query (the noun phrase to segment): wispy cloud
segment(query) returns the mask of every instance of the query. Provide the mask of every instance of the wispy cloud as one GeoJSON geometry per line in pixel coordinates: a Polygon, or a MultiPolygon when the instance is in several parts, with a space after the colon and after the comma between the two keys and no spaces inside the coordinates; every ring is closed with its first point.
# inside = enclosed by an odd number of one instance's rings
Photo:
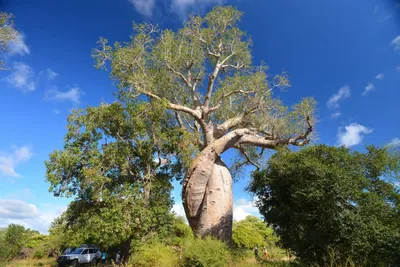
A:
{"type": "Polygon", "coordinates": [[[374,15],[378,12],[379,8],[379,7],[377,4],[374,8],[373,13],[374,15]]]}
{"type": "Polygon", "coordinates": [[[340,105],[339,104],[340,101],[350,97],[350,87],[347,85],[346,85],[341,88],[340,88],[338,92],[330,97],[327,103],[327,106],[330,108],[339,108],[340,105]]]}
{"type": "Polygon", "coordinates": [[[21,175],[17,173],[15,169],[19,164],[27,161],[32,157],[32,153],[29,147],[25,146],[20,147],[16,146],[13,146],[13,150],[11,153],[3,152],[0,151],[0,173],[5,176],[14,177],[21,177],[21,175]]]}
{"type": "Polygon", "coordinates": [[[6,81],[10,86],[18,89],[25,93],[31,92],[36,90],[37,78],[32,68],[26,64],[22,62],[14,62],[13,65],[10,75],[8,75],[5,79],[6,81]]]}
{"type": "Polygon", "coordinates": [[[154,7],[155,7],[155,0],[127,0],[131,3],[132,3],[136,10],[143,15],[150,17],[152,16],[154,7]]]}
{"type": "Polygon", "coordinates": [[[392,139],[392,141],[387,145],[394,147],[399,147],[400,145],[400,138],[396,138],[392,139]]]}
{"type": "Polygon", "coordinates": [[[331,114],[331,118],[334,119],[335,119],[341,116],[341,112],[335,112],[331,114]]]}
{"type": "Polygon", "coordinates": [[[59,77],[59,74],[55,72],[50,68],[49,68],[47,69],[46,70],[46,74],[47,78],[49,81],[54,80],[58,75],[59,77]]]}
{"type": "Polygon", "coordinates": [[[171,10],[176,13],[182,15],[180,16],[185,16],[189,11],[202,9],[208,6],[210,6],[214,4],[222,4],[226,2],[226,0],[172,0],[171,5],[171,10]]]}
{"type": "Polygon", "coordinates": [[[376,89],[374,85],[375,84],[369,83],[368,84],[365,88],[362,94],[363,96],[367,95],[370,91],[372,91],[376,89]]]}
{"type": "Polygon", "coordinates": [[[57,115],[61,114],[60,113],[60,110],[58,109],[53,109],[52,112],[57,115]]]}
{"type": "Polygon", "coordinates": [[[378,74],[375,78],[375,79],[380,80],[384,79],[384,73],[382,73],[378,74]]]}
{"type": "Polygon", "coordinates": [[[66,91],[61,91],[56,88],[58,87],[54,87],[51,89],[46,91],[45,96],[46,99],[51,100],[57,101],[61,102],[70,101],[76,104],[79,104],[82,91],[79,87],[75,86],[66,91]]]}
{"type": "Polygon", "coordinates": [[[400,66],[397,66],[396,69],[397,72],[400,72],[400,66]]]}
{"type": "Polygon", "coordinates": [[[28,47],[25,42],[25,35],[21,33],[19,34],[18,34],[16,39],[10,43],[9,48],[10,46],[10,54],[13,55],[20,55],[22,56],[26,54],[30,54],[30,51],[28,47]]]}
{"type": "Polygon", "coordinates": [[[400,35],[398,36],[394,39],[392,40],[391,44],[394,48],[396,51],[400,51],[400,35]]]}
{"type": "Polygon", "coordinates": [[[338,143],[339,145],[343,145],[346,147],[351,147],[360,144],[365,134],[370,134],[373,130],[366,127],[357,123],[352,123],[349,125],[344,127],[344,130],[340,128],[337,136],[338,138],[338,143]]]}

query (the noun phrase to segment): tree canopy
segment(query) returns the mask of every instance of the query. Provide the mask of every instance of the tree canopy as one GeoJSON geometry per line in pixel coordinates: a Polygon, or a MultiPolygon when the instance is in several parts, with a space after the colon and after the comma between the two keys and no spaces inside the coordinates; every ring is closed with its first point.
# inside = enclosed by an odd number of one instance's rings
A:
{"type": "Polygon", "coordinates": [[[283,89],[290,86],[288,75],[284,72],[271,78],[267,73],[268,67],[264,65],[253,65],[251,53],[251,38],[237,26],[243,14],[231,6],[215,8],[204,17],[192,15],[183,28],[176,32],[158,29],[154,24],[134,24],[135,34],[128,43],[116,43],[112,47],[104,37],[99,40],[98,47],[92,51],[97,67],[105,69],[111,68],[111,76],[120,89],[119,94],[129,98],[138,98],[142,101],[152,100],[152,105],[161,104],[176,114],[176,124],[199,138],[193,138],[193,145],[201,149],[229,132],[234,132],[238,135],[246,135],[235,147],[244,154],[246,145],[254,145],[273,149],[280,144],[300,145],[308,142],[314,121],[315,100],[306,98],[291,108],[283,106],[279,99],[272,98],[273,91],[278,88],[283,89]]]}
{"type": "Polygon", "coordinates": [[[126,255],[133,243],[150,237],[156,233],[162,236],[163,231],[168,232],[174,218],[170,211],[173,203],[170,195],[172,178],[181,178],[183,156],[178,156],[181,147],[185,145],[182,131],[178,128],[167,128],[169,117],[159,115],[163,110],[155,108],[148,103],[124,102],[116,102],[111,104],[103,104],[98,107],[75,111],[68,119],[68,132],[66,136],[64,149],[54,151],[46,163],[47,171],[47,179],[51,185],[50,190],[57,196],[75,197],[64,214],[54,223],[52,231],[69,232],[69,244],[74,245],[90,241],[106,248],[121,247],[126,255]]]}
{"type": "Polygon", "coordinates": [[[350,258],[357,264],[362,264],[366,262],[372,266],[383,264],[387,266],[399,261],[400,235],[400,197],[399,190],[395,187],[392,179],[397,179],[400,169],[399,157],[391,153],[388,148],[367,147],[366,153],[353,152],[343,147],[338,148],[321,145],[305,148],[298,152],[282,151],[276,154],[270,159],[268,167],[263,171],[255,172],[250,188],[259,198],[258,206],[261,213],[272,226],[280,237],[282,245],[286,248],[292,250],[303,262],[325,264],[332,254],[343,262],[350,258]]]}
{"type": "Polygon", "coordinates": [[[234,223],[233,228],[233,244],[239,248],[252,249],[257,246],[261,248],[267,244],[274,245],[279,239],[274,233],[273,229],[267,226],[261,219],[254,216],[249,215],[243,220],[234,223]]]}
{"type": "Polygon", "coordinates": [[[149,103],[155,107],[162,106],[168,115],[176,117],[169,126],[181,129],[189,139],[187,149],[194,152],[190,154],[193,160],[187,169],[182,189],[183,205],[190,224],[196,235],[204,236],[209,234],[230,242],[232,229],[232,177],[219,156],[231,147],[236,150],[241,159],[234,167],[239,167],[249,164],[259,167],[257,161],[262,158],[265,149],[275,149],[286,145],[302,146],[309,143],[316,121],[315,114],[316,102],[311,98],[305,98],[291,107],[284,106],[279,99],[272,97],[274,90],[288,88],[290,84],[286,71],[276,75],[267,74],[268,68],[265,64],[256,64],[252,63],[251,38],[238,26],[243,13],[230,6],[216,7],[205,16],[192,15],[179,31],[161,30],[156,26],[148,23],[134,24],[133,28],[135,33],[130,42],[109,45],[107,39],[101,38],[98,42],[98,47],[92,51],[98,68],[110,70],[111,77],[118,87],[119,98],[136,99],[140,102],[149,103]]]}

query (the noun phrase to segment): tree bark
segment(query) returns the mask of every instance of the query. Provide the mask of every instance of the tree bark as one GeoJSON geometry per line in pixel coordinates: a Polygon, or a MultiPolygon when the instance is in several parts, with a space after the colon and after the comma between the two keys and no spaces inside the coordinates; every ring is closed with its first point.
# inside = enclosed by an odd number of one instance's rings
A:
{"type": "Polygon", "coordinates": [[[227,167],[220,157],[221,153],[231,146],[231,142],[239,138],[235,135],[230,135],[218,140],[204,149],[193,162],[185,178],[182,195],[184,209],[190,225],[195,235],[202,237],[209,235],[213,236],[228,243],[231,243],[232,233],[233,208],[232,201],[232,179],[229,171],[227,167]]]}
{"type": "MultiPolygon", "coordinates": [[[[233,203],[232,200],[232,178],[226,165],[219,156],[214,162],[209,162],[207,167],[212,169],[207,181],[205,189],[202,193],[202,200],[199,206],[198,211],[194,217],[190,210],[189,203],[191,203],[189,197],[184,200],[184,207],[190,225],[195,235],[202,237],[210,235],[226,242],[230,244],[232,240],[233,203]]],[[[200,192],[196,192],[195,186],[191,186],[189,185],[186,192],[188,196],[195,194],[199,195],[200,192]]]]}

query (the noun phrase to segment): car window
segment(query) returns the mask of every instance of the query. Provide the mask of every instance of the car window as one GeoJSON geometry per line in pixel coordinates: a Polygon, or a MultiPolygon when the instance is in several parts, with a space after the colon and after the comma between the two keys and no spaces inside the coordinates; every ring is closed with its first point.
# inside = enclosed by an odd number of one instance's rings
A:
{"type": "Polygon", "coordinates": [[[89,250],[87,249],[86,249],[81,253],[84,254],[88,254],[89,250]]]}
{"type": "Polygon", "coordinates": [[[94,254],[95,252],[95,250],[93,249],[89,249],[89,254],[94,254]]]}
{"type": "Polygon", "coordinates": [[[78,248],[80,249],[77,249],[70,253],[73,254],[81,254],[83,250],[84,249],[78,248]]]}

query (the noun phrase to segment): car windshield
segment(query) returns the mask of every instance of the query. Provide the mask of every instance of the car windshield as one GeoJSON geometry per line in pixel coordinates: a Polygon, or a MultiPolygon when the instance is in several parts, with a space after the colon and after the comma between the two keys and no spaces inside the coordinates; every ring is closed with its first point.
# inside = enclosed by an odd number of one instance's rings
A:
{"type": "Polygon", "coordinates": [[[71,252],[70,254],[82,254],[80,253],[84,250],[80,248],[78,249],[77,249],[71,252]]]}

